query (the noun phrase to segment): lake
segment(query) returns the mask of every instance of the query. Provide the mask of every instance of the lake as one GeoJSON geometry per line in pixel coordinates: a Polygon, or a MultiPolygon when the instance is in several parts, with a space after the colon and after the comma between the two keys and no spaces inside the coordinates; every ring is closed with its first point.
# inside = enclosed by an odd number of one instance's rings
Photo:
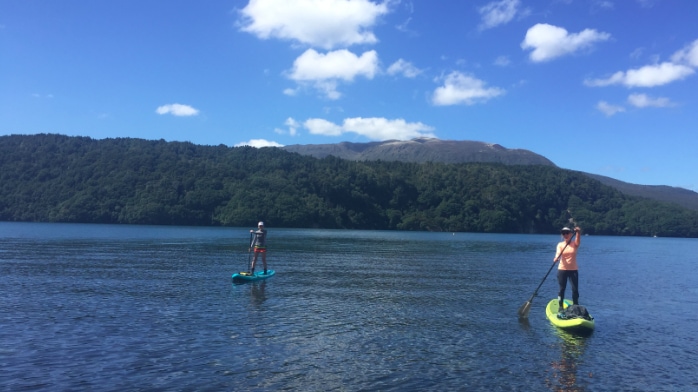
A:
{"type": "Polygon", "coordinates": [[[530,297],[550,267],[560,235],[523,235],[268,228],[269,264],[278,274],[263,282],[233,285],[231,274],[248,268],[249,228],[210,228],[16,223],[0,223],[0,389],[10,391],[38,390],[151,391],[299,390],[308,391],[682,391],[698,389],[698,285],[696,239],[583,236],[578,260],[580,265],[580,301],[596,319],[596,330],[588,337],[573,336],[553,328],[545,317],[545,304],[558,293],[554,270],[544,281],[526,322],[518,320],[517,311],[530,297]]]}

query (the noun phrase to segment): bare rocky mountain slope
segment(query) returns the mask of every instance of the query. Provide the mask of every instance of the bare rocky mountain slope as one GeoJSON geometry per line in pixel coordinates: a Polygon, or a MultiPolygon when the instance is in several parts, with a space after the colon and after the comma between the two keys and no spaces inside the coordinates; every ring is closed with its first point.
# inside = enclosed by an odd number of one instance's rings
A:
{"type": "MultiPolygon", "coordinates": [[[[527,150],[505,148],[500,145],[474,141],[441,140],[432,138],[418,138],[407,141],[392,141],[361,143],[342,142],[337,144],[291,145],[283,147],[286,151],[323,158],[331,155],[341,159],[364,161],[382,160],[387,161],[418,162],[465,163],[473,162],[496,163],[511,165],[545,165],[556,166],[552,161],[540,155],[527,150]]],[[[682,188],[666,186],[653,186],[632,184],[595,174],[583,173],[628,195],[643,197],[655,200],[674,203],[693,210],[698,210],[698,193],[682,188]]]]}
{"type": "Polygon", "coordinates": [[[381,160],[385,161],[457,163],[472,162],[502,163],[512,165],[523,165],[530,164],[555,166],[552,162],[546,158],[527,150],[517,149],[508,149],[499,145],[473,141],[462,141],[442,140],[430,138],[420,138],[407,141],[392,141],[361,143],[342,142],[337,144],[299,145],[290,145],[282,148],[288,151],[321,158],[331,155],[342,159],[364,161],[381,160]]]}

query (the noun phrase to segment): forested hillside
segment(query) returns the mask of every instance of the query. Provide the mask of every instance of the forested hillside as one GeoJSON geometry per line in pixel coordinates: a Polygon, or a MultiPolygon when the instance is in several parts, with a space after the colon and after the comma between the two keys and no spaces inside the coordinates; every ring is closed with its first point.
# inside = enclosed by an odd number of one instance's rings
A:
{"type": "Polygon", "coordinates": [[[300,227],[527,233],[554,233],[566,222],[566,210],[570,209],[587,234],[698,237],[698,212],[670,204],[630,197],[583,174],[550,166],[486,164],[453,164],[349,161],[331,157],[318,159],[274,148],[199,146],[189,143],[124,139],[93,140],[89,138],[54,135],[14,136],[0,137],[0,220],[13,221],[250,226],[263,219],[269,227],[300,227]]]}
{"type": "MultiPolygon", "coordinates": [[[[394,161],[422,163],[426,162],[455,163],[501,163],[509,165],[545,165],[556,166],[553,162],[542,156],[531,151],[520,149],[509,149],[497,144],[459,140],[443,140],[432,138],[416,138],[416,139],[400,141],[395,140],[375,142],[359,143],[343,142],[332,144],[292,145],[282,147],[284,150],[318,158],[322,158],[332,155],[339,158],[360,161],[394,161]]],[[[683,207],[698,211],[698,193],[685,189],[676,187],[632,184],[623,182],[609,177],[588,173],[582,173],[614,188],[627,195],[647,198],[664,202],[675,203],[683,207]]]]}

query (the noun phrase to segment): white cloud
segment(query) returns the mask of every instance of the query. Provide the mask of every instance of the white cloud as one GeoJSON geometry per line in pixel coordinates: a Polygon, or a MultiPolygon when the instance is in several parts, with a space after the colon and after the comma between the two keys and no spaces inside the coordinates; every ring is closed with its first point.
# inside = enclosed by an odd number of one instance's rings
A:
{"type": "Polygon", "coordinates": [[[413,78],[419,75],[422,71],[409,62],[402,59],[399,59],[394,63],[386,70],[389,75],[401,74],[408,78],[413,78]]]}
{"type": "Polygon", "coordinates": [[[600,101],[596,106],[598,110],[602,112],[607,116],[612,116],[618,113],[626,111],[625,110],[625,108],[621,106],[613,105],[610,104],[604,101],[600,101]]]}
{"type": "Polygon", "coordinates": [[[521,44],[522,49],[532,49],[530,55],[530,59],[535,62],[542,62],[551,60],[555,58],[589,48],[596,42],[610,39],[611,35],[607,33],[601,32],[591,29],[586,29],[578,33],[570,33],[564,28],[546,24],[536,24],[527,31],[524,41],[521,44]]]}
{"type": "Polygon", "coordinates": [[[695,40],[690,44],[675,53],[671,58],[673,63],[684,64],[693,67],[698,67],[698,40],[695,40]]]}
{"type": "Polygon", "coordinates": [[[188,105],[184,105],[176,103],[174,104],[170,104],[161,106],[156,109],[156,113],[162,115],[167,114],[171,114],[175,116],[195,116],[199,114],[199,110],[196,109],[188,105]]]}
{"type": "Polygon", "coordinates": [[[695,72],[692,68],[684,65],[675,64],[670,62],[664,62],[664,63],[646,66],[636,69],[632,69],[625,72],[620,71],[615,73],[606,79],[588,79],[584,82],[587,86],[596,87],[601,87],[618,84],[624,85],[627,87],[652,87],[659,86],[683,79],[695,72]]]}
{"type": "Polygon", "coordinates": [[[435,137],[432,132],[434,128],[419,122],[413,123],[409,123],[402,119],[397,119],[391,120],[384,118],[358,118],[348,118],[344,120],[342,125],[338,125],[323,119],[315,118],[306,120],[303,125],[312,134],[330,136],[339,136],[346,133],[354,133],[366,137],[371,140],[408,140],[419,137],[435,137]]]}
{"type": "Polygon", "coordinates": [[[294,119],[290,117],[285,121],[284,125],[285,124],[287,128],[287,130],[277,128],[276,127],[275,132],[279,134],[288,134],[291,136],[296,136],[298,133],[298,129],[301,125],[294,119]]]}
{"type": "Polygon", "coordinates": [[[631,94],[628,98],[628,102],[632,105],[636,107],[642,108],[649,107],[669,107],[674,105],[669,99],[664,97],[654,98],[650,97],[645,94],[631,94]]]}
{"type": "Polygon", "coordinates": [[[287,88],[283,90],[283,94],[290,96],[296,96],[298,93],[298,89],[287,88]]]}
{"type": "Polygon", "coordinates": [[[482,30],[493,28],[511,21],[517,13],[520,5],[520,0],[502,0],[489,3],[479,8],[478,10],[482,17],[482,21],[479,27],[482,30]]]}
{"type": "Polygon", "coordinates": [[[366,0],[252,0],[240,11],[242,15],[241,30],[253,34],[262,39],[275,38],[295,41],[315,47],[319,47],[328,50],[340,46],[346,47],[357,44],[373,44],[377,42],[377,38],[370,30],[377,22],[378,18],[388,13],[388,2],[376,3],[366,0]]]}
{"type": "Polygon", "coordinates": [[[297,128],[302,124],[300,124],[294,119],[290,117],[285,121],[285,125],[290,128],[289,129],[289,134],[293,136],[294,134],[295,136],[297,132],[297,128]]]}
{"type": "Polygon", "coordinates": [[[505,90],[498,88],[486,88],[483,81],[468,75],[463,74],[459,72],[453,72],[444,78],[444,84],[436,89],[433,94],[432,99],[433,104],[440,106],[462,104],[471,105],[491,99],[505,93],[505,90]]]}
{"type": "Polygon", "coordinates": [[[304,127],[312,134],[330,136],[337,136],[342,135],[343,131],[341,127],[329,121],[322,119],[309,119],[304,122],[304,127]]]}
{"type": "Polygon", "coordinates": [[[360,57],[345,49],[329,52],[323,55],[312,49],[308,49],[294,61],[293,67],[289,73],[289,78],[300,83],[309,83],[319,90],[329,99],[337,99],[342,95],[337,91],[338,81],[352,82],[356,76],[363,76],[371,80],[378,71],[378,57],[375,51],[366,51],[360,57]]]}
{"type": "Polygon", "coordinates": [[[695,70],[698,66],[698,40],[696,40],[673,54],[670,61],[648,65],[638,68],[625,71],[619,71],[606,78],[596,79],[586,79],[583,84],[593,87],[602,87],[612,85],[623,85],[629,88],[638,87],[653,87],[660,86],[681,80],[695,73],[695,70]]]}
{"type": "Polygon", "coordinates": [[[257,148],[266,147],[283,147],[283,145],[273,141],[269,141],[264,139],[252,139],[246,142],[241,142],[237,144],[235,144],[235,147],[248,146],[257,148]]]}
{"type": "Polygon", "coordinates": [[[326,54],[322,54],[312,49],[308,49],[294,61],[293,69],[290,74],[290,78],[297,81],[321,80],[326,79],[339,79],[347,81],[351,81],[358,75],[362,75],[370,79],[374,76],[378,69],[378,58],[375,50],[364,52],[360,57],[349,51],[344,49],[330,52],[326,54]]]}
{"type": "Polygon", "coordinates": [[[336,81],[328,80],[323,81],[316,81],[313,86],[322,93],[327,99],[334,100],[341,98],[342,94],[337,91],[337,87],[338,83],[336,81]]]}

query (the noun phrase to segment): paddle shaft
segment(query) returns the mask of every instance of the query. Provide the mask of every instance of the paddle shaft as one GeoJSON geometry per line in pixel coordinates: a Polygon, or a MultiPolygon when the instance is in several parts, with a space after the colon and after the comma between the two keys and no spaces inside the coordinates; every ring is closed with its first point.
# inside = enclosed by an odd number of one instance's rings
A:
{"type": "Polygon", "coordinates": [[[248,264],[247,271],[250,272],[251,272],[251,268],[252,252],[252,242],[254,234],[252,233],[250,233],[250,243],[248,253],[248,264]]]}
{"type": "Polygon", "coordinates": [[[566,243],[556,260],[553,262],[551,266],[534,292],[529,301],[529,302],[533,300],[533,299],[537,294],[538,291],[545,281],[555,265],[559,260],[561,258],[564,251],[569,244],[574,239],[577,234],[576,231],[575,231],[573,236],[566,243]]]}
{"type": "MultiPolygon", "coordinates": [[[[569,244],[575,237],[577,234],[576,230],[570,239],[565,245],[560,253],[556,258],[545,275],[536,289],[528,301],[526,302],[519,308],[518,313],[520,319],[526,319],[530,310],[532,302],[538,291],[545,281],[555,265],[559,260],[561,258],[564,251],[569,244]]],[[[569,210],[567,212],[570,216],[569,220],[576,228],[576,224],[573,219],[569,210]]]]}

